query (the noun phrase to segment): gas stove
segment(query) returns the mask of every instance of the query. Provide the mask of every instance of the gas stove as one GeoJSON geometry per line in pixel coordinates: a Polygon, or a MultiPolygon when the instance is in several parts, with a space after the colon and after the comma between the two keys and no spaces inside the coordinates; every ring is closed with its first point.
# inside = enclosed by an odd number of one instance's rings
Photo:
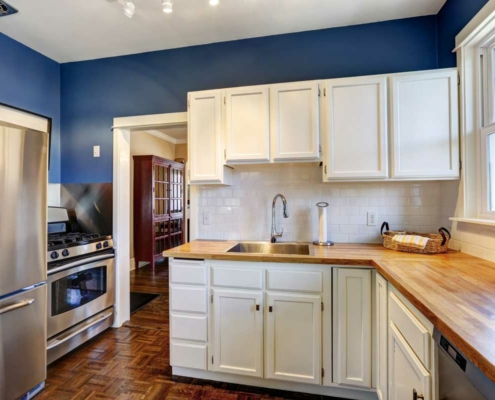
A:
{"type": "Polygon", "coordinates": [[[50,270],[53,263],[61,264],[59,262],[66,259],[79,258],[93,255],[98,252],[107,251],[113,249],[113,241],[111,236],[91,233],[71,232],[67,232],[69,220],[67,210],[62,208],[49,207],[48,214],[48,244],[47,251],[48,269],[50,270]]]}

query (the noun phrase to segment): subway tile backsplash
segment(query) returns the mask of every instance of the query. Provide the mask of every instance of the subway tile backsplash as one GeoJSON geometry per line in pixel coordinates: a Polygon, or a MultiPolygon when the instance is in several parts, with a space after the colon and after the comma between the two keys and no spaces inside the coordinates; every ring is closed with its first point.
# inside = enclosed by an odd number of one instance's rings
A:
{"type": "Polygon", "coordinates": [[[445,216],[449,213],[441,196],[441,190],[454,191],[459,182],[393,182],[359,183],[322,183],[322,169],[317,163],[302,163],[300,164],[282,164],[238,166],[234,171],[234,185],[227,187],[203,186],[198,189],[198,239],[243,240],[269,240],[271,227],[271,206],[274,196],[278,193],[285,195],[288,201],[289,211],[289,218],[283,219],[281,200],[277,202],[276,214],[277,228],[283,227],[284,231],[281,241],[314,241],[318,235],[318,214],[316,203],[323,201],[329,202],[328,215],[328,229],[330,240],[340,243],[380,243],[381,239],[379,230],[383,221],[388,221],[392,229],[403,229],[421,232],[436,232],[442,223],[445,224],[445,216]],[[372,211],[377,213],[377,226],[367,226],[367,213],[372,211]],[[211,214],[211,225],[203,224],[203,215],[206,211],[211,214]]]}

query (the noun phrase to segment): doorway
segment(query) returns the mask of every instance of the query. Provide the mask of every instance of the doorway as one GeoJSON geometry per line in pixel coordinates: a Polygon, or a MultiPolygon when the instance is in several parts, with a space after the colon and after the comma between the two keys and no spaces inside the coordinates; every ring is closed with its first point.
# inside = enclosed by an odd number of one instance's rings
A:
{"type": "MultiPolygon", "coordinates": [[[[153,286],[146,288],[146,282],[152,283],[155,275],[150,271],[146,273],[146,266],[142,265],[137,270],[131,266],[138,264],[139,260],[132,260],[134,253],[133,242],[131,242],[132,228],[133,223],[131,217],[132,201],[133,152],[147,152],[151,149],[156,152],[159,146],[163,152],[168,151],[168,157],[187,159],[187,146],[183,141],[187,136],[187,113],[175,113],[144,116],[114,118],[113,197],[113,232],[116,254],[116,310],[114,327],[120,327],[127,321],[131,321],[130,308],[131,272],[135,275],[139,272],[139,279],[133,279],[132,290],[141,290],[145,293],[151,291],[158,294],[153,286]],[[164,143],[171,143],[172,147],[164,143]],[[137,146],[132,146],[134,141],[137,146]]],[[[158,303],[159,298],[149,304],[158,303]]]]}

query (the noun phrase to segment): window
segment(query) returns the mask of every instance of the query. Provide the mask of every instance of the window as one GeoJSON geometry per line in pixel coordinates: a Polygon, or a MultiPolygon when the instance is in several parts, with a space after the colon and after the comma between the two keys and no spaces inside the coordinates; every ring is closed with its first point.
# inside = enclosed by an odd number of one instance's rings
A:
{"type": "Polygon", "coordinates": [[[479,136],[479,164],[481,197],[479,200],[478,213],[478,217],[495,219],[495,39],[493,36],[479,48],[480,60],[479,90],[480,98],[479,118],[480,122],[479,136]]]}

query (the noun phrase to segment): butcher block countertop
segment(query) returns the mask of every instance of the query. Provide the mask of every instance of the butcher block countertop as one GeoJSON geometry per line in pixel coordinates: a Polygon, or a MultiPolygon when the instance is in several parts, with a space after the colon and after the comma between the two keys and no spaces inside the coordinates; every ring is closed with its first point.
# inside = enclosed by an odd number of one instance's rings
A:
{"type": "Polygon", "coordinates": [[[444,254],[434,255],[411,254],[389,250],[380,245],[362,244],[337,244],[329,248],[314,247],[314,255],[289,255],[230,253],[225,252],[239,242],[236,241],[195,241],[162,253],[166,257],[262,262],[302,263],[359,266],[373,266],[415,306],[460,350],[495,383],[495,264],[460,252],[450,251],[444,254]]]}

